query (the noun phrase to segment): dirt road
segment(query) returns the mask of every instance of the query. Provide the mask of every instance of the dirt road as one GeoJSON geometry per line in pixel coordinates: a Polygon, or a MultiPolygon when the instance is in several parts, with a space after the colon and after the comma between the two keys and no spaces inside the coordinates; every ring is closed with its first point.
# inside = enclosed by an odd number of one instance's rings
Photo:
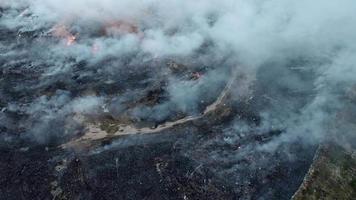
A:
{"type": "Polygon", "coordinates": [[[77,139],[63,145],[61,146],[64,148],[86,141],[91,140],[98,140],[103,139],[109,137],[114,137],[123,135],[144,134],[158,133],[164,130],[169,129],[175,126],[199,119],[216,110],[224,101],[231,89],[235,82],[237,78],[237,71],[233,69],[233,72],[230,78],[225,87],[222,91],[218,97],[213,103],[206,107],[206,108],[202,114],[194,116],[188,116],[184,118],[175,121],[163,123],[164,124],[159,125],[155,128],[148,127],[138,128],[131,125],[119,126],[119,130],[112,134],[108,134],[105,130],[100,129],[99,125],[92,124],[88,125],[88,129],[86,133],[81,137],[77,139]]]}

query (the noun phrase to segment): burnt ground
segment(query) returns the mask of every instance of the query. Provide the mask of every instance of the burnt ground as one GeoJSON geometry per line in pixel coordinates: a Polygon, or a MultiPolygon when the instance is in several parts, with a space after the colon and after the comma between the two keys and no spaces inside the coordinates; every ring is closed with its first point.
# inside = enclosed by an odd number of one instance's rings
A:
{"type": "MultiPolygon", "coordinates": [[[[223,58],[216,59],[210,55],[215,45],[204,47],[189,58],[176,58],[178,64],[172,64],[170,58],[158,61],[153,59],[143,62],[146,57],[138,52],[132,52],[119,58],[111,55],[101,60],[82,59],[72,50],[59,45],[58,40],[43,34],[45,30],[19,31],[0,26],[0,157],[0,199],[9,200],[23,199],[28,200],[65,199],[70,200],[133,199],[289,199],[299,187],[312,161],[316,147],[296,142],[291,142],[279,145],[273,150],[265,150],[258,148],[280,136],[284,130],[274,129],[261,129],[260,112],[275,108],[275,115],[294,113],[304,106],[310,91],[308,87],[295,88],[285,84],[284,75],[290,72],[284,66],[302,64],[288,63],[273,63],[261,68],[257,75],[256,92],[250,102],[230,102],[227,112],[219,110],[201,119],[188,122],[161,132],[149,135],[133,135],[96,141],[81,149],[62,149],[60,145],[80,136],[83,132],[83,126],[73,122],[73,107],[66,107],[77,100],[88,96],[103,97],[105,102],[101,106],[107,106],[109,113],[94,112],[91,120],[102,120],[104,116],[116,123],[129,115],[129,122],[138,122],[144,125],[176,120],[185,116],[196,115],[214,101],[224,87],[232,65],[230,60],[223,58]],[[188,94],[184,93],[192,87],[183,87],[178,92],[183,92],[185,96],[198,98],[185,99],[178,96],[179,103],[187,101],[182,110],[175,101],[170,101],[168,83],[175,79],[173,86],[186,83],[200,86],[188,94]],[[240,121],[248,127],[245,131],[235,127],[240,121]],[[297,98],[299,103],[293,105],[287,102],[297,98]],[[271,66],[280,74],[272,74],[271,66]],[[197,84],[202,73],[202,83],[197,84]],[[162,111],[166,111],[165,115],[161,116],[162,111]],[[181,64],[182,60],[188,63],[181,64]]],[[[292,72],[294,79],[305,78],[300,81],[307,84],[312,78],[292,72]]]]}
{"type": "MultiPolygon", "coordinates": [[[[63,149],[58,146],[71,138],[53,138],[44,144],[31,139],[31,134],[26,135],[26,129],[16,126],[5,126],[2,131],[3,139],[0,146],[0,199],[8,200],[29,199],[81,199],[85,200],[114,199],[233,199],[289,199],[298,188],[307,172],[313,157],[315,147],[296,143],[289,143],[278,146],[277,150],[269,151],[259,150],[259,146],[267,143],[281,134],[282,130],[276,130],[264,132],[257,128],[261,120],[256,111],[266,106],[268,102],[263,98],[256,98],[247,103],[231,102],[232,106],[227,114],[223,111],[216,111],[204,118],[177,126],[152,135],[133,135],[99,141],[87,149],[63,149]],[[244,131],[234,129],[236,119],[246,122],[250,128],[244,131]]],[[[11,93],[12,88],[6,87],[11,91],[2,91],[4,96],[9,97],[8,101],[19,99],[24,102],[32,97],[25,94],[25,90],[21,90],[15,94],[11,93]]],[[[50,121],[50,127],[43,131],[48,135],[61,135],[64,124],[60,121],[50,121]]],[[[7,74],[1,79],[1,84],[7,84],[11,87],[11,81],[22,81],[24,76],[30,76],[30,74],[22,74],[14,76],[7,74]]],[[[28,117],[19,112],[5,110],[6,119],[16,121],[28,117]]],[[[156,93],[148,92],[148,96],[137,102],[142,103],[159,101],[160,90],[156,93]]],[[[76,87],[69,81],[63,89],[71,91],[70,87],[76,87]]],[[[88,85],[81,86],[90,88],[92,84],[100,84],[94,81],[89,81],[88,85]]],[[[52,89],[41,88],[37,90],[33,88],[28,88],[37,91],[52,91],[52,89]]],[[[50,92],[49,96],[54,95],[50,92]]]]}
{"type": "Polygon", "coordinates": [[[312,160],[314,152],[313,148],[296,144],[288,144],[288,152],[293,158],[287,157],[283,146],[273,152],[260,152],[250,148],[265,143],[280,133],[276,132],[265,133],[258,136],[253,134],[241,136],[238,143],[230,143],[223,142],[228,136],[221,136],[221,129],[229,126],[224,118],[225,123],[208,124],[204,121],[192,123],[153,135],[136,135],[120,138],[113,141],[102,141],[98,148],[81,151],[64,150],[58,147],[31,145],[20,149],[10,145],[2,145],[0,153],[0,166],[1,176],[0,187],[1,199],[102,199],[289,199],[300,185],[312,160]]]}
{"type": "MultiPolygon", "coordinates": [[[[265,98],[255,98],[249,103],[236,103],[227,114],[222,111],[214,112],[206,117],[196,121],[192,121],[152,135],[134,135],[98,141],[91,148],[78,150],[64,149],[58,146],[71,138],[55,137],[44,144],[33,139],[31,134],[26,135],[26,129],[20,126],[9,126],[9,122],[2,129],[2,138],[0,147],[0,199],[8,200],[29,199],[81,199],[85,200],[114,199],[236,199],[289,199],[299,187],[312,161],[315,147],[296,143],[281,144],[276,150],[270,151],[259,150],[258,147],[270,141],[281,134],[282,130],[276,130],[263,132],[257,127],[260,122],[257,110],[265,108],[268,102],[265,98]],[[244,131],[234,129],[236,119],[246,122],[250,128],[244,131]]],[[[20,73],[20,75],[7,74],[3,76],[0,83],[7,89],[1,92],[7,99],[3,102],[17,100],[21,102],[31,101],[38,93],[49,91],[46,95],[50,96],[57,94],[59,88],[65,91],[76,91],[76,83],[68,82],[48,88],[29,85],[28,89],[35,92],[28,91],[31,95],[27,96],[27,91],[12,87],[11,81],[20,82],[27,79],[32,73],[20,73]]],[[[50,126],[42,131],[47,135],[54,136],[63,134],[63,121],[49,121],[50,126]]],[[[152,90],[156,93],[149,92],[136,102],[149,104],[160,100],[161,90],[152,90]]],[[[17,111],[5,110],[6,120],[20,121],[27,118],[26,114],[17,111]]],[[[101,83],[90,80],[83,88],[96,88],[92,85],[101,83]]],[[[145,88],[157,88],[146,84],[145,88]]],[[[273,96],[273,90],[269,95],[273,96]]]]}

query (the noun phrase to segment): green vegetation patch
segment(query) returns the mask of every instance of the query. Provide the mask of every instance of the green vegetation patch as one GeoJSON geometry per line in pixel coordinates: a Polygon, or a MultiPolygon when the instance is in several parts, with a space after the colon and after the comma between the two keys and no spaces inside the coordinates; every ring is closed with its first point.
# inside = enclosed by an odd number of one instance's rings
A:
{"type": "Polygon", "coordinates": [[[351,179],[350,185],[355,192],[356,190],[356,178],[352,180],[351,179]]]}
{"type": "Polygon", "coordinates": [[[332,200],[337,199],[356,199],[356,177],[356,160],[351,154],[343,148],[339,146],[330,144],[322,147],[311,169],[310,174],[308,174],[306,180],[298,193],[294,196],[294,200],[304,199],[308,200],[313,199],[317,200],[320,199],[328,199],[332,200]]]}

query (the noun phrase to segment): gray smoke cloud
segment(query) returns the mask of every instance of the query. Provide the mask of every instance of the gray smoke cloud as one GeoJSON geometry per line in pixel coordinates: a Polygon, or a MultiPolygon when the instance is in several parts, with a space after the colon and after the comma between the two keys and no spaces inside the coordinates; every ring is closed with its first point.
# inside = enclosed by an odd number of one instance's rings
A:
{"type": "MultiPolygon", "coordinates": [[[[229,77],[228,69],[236,65],[252,78],[248,85],[257,100],[257,109],[262,120],[259,130],[281,129],[284,133],[260,148],[265,149],[273,149],[281,143],[303,138],[303,141],[315,143],[335,135],[342,137],[352,136],[352,115],[355,83],[356,17],[355,13],[356,3],[351,0],[329,1],[255,0],[251,1],[241,0],[201,0],[195,1],[179,0],[160,1],[156,0],[105,1],[81,0],[64,2],[59,0],[1,0],[0,5],[2,11],[0,25],[15,34],[10,46],[6,41],[5,36],[1,36],[1,63],[6,63],[4,69],[25,69],[26,62],[38,66],[38,83],[22,83],[32,89],[55,87],[69,92],[64,103],[61,96],[45,97],[38,96],[22,112],[31,115],[43,111],[48,113],[39,117],[46,121],[52,121],[77,112],[92,113],[98,111],[92,107],[108,107],[110,113],[127,113],[133,118],[156,120],[166,120],[172,113],[181,112],[187,114],[198,113],[202,98],[212,101],[212,96],[206,96],[211,89],[212,95],[216,94],[229,77]],[[175,75],[164,66],[170,59],[188,67],[191,72],[204,72],[203,79],[193,80],[175,75]],[[166,92],[157,105],[143,105],[132,107],[128,102],[137,101],[151,91],[147,88],[158,88],[166,92]],[[81,100],[80,95],[89,93],[93,96],[81,100]],[[16,63],[21,54],[25,64],[16,63]],[[55,38],[51,37],[55,31],[59,36],[55,38]],[[14,59],[13,64],[4,60],[14,59]],[[75,41],[71,41],[71,37],[75,37],[75,41]],[[160,81],[162,86],[156,86],[160,81]],[[58,28],[64,26],[65,30],[58,28]]],[[[34,126],[38,132],[46,128],[34,126]]],[[[241,123],[237,118],[237,125],[241,123]]]]}

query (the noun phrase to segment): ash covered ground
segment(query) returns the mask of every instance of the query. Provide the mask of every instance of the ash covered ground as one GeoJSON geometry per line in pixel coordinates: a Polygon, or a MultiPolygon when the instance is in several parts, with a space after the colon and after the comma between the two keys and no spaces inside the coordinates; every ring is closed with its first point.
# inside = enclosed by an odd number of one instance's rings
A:
{"type": "Polygon", "coordinates": [[[301,1],[297,2],[276,0],[268,1],[177,1],[107,1],[81,0],[64,3],[57,0],[2,0],[0,7],[0,199],[254,199],[290,199],[297,190],[307,172],[319,143],[332,140],[347,148],[353,148],[354,134],[350,131],[354,128],[355,68],[354,9],[356,5],[353,1],[343,0],[336,7],[333,3],[301,1]]]}

